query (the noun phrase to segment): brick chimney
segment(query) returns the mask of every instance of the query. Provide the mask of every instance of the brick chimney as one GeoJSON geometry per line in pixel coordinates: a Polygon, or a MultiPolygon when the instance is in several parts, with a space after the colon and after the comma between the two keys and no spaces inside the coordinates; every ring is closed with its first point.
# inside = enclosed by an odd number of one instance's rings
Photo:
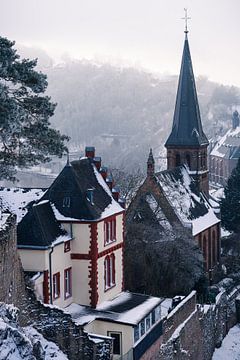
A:
{"type": "Polygon", "coordinates": [[[114,200],[118,202],[119,200],[120,191],[118,187],[114,187],[112,190],[112,195],[114,199],[114,200]]]}
{"type": "Polygon", "coordinates": [[[95,147],[88,146],[86,147],[85,148],[85,156],[88,158],[93,159],[95,156],[95,147]]]}
{"type": "Polygon", "coordinates": [[[108,176],[106,179],[106,183],[108,186],[111,191],[113,187],[113,180],[112,176],[108,176]]]}
{"type": "Polygon", "coordinates": [[[120,206],[124,209],[125,209],[126,205],[125,199],[120,198],[118,202],[120,206]]]}
{"type": "Polygon", "coordinates": [[[97,170],[100,171],[101,165],[101,157],[94,157],[93,161],[95,166],[96,166],[97,170]]]}
{"type": "Polygon", "coordinates": [[[105,181],[106,181],[107,177],[107,173],[108,171],[107,167],[101,167],[100,169],[100,173],[105,181]]]}

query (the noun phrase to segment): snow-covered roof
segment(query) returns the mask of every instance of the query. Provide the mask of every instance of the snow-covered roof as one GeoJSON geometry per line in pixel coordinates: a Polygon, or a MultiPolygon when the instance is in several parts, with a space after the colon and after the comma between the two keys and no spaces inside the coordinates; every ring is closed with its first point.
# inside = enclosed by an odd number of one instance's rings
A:
{"type": "Polygon", "coordinates": [[[119,294],[113,299],[106,301],[100,304],[96,309],[86,306],[79,305],[73,303],[63,310],[71,315],[73,320],[78,324],[84,325],[96,319],[105,320],[133,325],[137,324],[147,315],[162,302],[163,299],[146,295],[127,292],[123,292],[119,294]]]}
{"type": "Polygon", "coordinates": [[[234,129],[231,129],[226,132],[226,134],[219,139],[210,154],[210,155],[222,158],[226,158],[231,159],[236,158],[237,160],[240,156],[240,128],[239,126],[234,129]]]}
{"type": "Polygon", "coordinates": [[[90,158],[82,158],[81,159],[67,164],[43,196],[42,200],[49,200],[53,208],[54,213],[57,220],[63,222],[72,221],[97,221],[115,214],[122,212],[123,208],[115,201],[109,188],[101,175],[90,158]]]}
{"type": "Polygon", "coordinates": [[[192,228],[192,234],[194,236],[206,229],[220,222],[215,213],[216,209],[211,206],[209,202],[203,194],[198,192],[194,181],[188,173],[188,169],[185,165],[173,169],[160,172],[155,175],[160,186],[175,213],[184,226],[192,228]]]}
{"type": "Polygon", "coordinates": [[[27,205],[32,202],[39,200],[43,195],[44,194],[44,190],[43,189],[21,188],[16,188],[18,187],[13,188],[1,187],[0,190],[0,200],[2,211],[6,211],[6,210],[16,215],[17,217],[17,222],[19,223],[23,217],[27,212],[27,205]]]}

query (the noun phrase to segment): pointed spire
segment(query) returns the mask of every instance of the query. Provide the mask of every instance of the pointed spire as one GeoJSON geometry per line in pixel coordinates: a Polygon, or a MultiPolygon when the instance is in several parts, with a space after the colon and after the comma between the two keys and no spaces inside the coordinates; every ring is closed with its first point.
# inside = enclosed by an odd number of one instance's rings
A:
{"type": "Polygon", "coordinates": [[[203,131],[202,126],[198,101],[194,76],[190,52],[187,33],[189,31],[185,29],[185,39],[180,73],[177,94],[174,116],[172,130],[170,135],[165,145],[166,147],[171,146],[197,146],[208,145],[208,141],[206,136],[203,131]]]}
{"type": "Polygon", "coordinates": [[[150,148],[150,150],[147,162],[147,175],[150,176],[154,175],[155,169],[155,163],[152,151],[152,148],[150,148]]]}

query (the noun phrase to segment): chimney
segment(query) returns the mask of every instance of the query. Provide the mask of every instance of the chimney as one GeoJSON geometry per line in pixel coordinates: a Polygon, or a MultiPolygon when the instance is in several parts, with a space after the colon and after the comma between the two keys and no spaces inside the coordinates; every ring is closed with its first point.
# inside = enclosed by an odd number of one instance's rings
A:
{"type": "Polygon", "coordinates": [[[101,165],[101,157],[94,157],[93,161],[95,166],[96,166],[97,170],[100,171],[101,165]]]}
{"type": "Polygon", "coordinates": [[[237,110],[235,110],[232,116],[232,129],[236,129],[236,127],[238,127],[240,123],[239,114],[237,110]]]}
{"type": "Polygon", "coordinates": [[[119,200],[120,191],[118,187],[114,187],[112,190],[112,195],[114,199],[114,200],[118,202],[119,200]]]}
{"type": "Polygon", "coordinates": [[[105,181],[106,181],[107,177],[107,171],[108,171],[107,167],[101,167],[100,169],[100,173],[105,181]]]}
{"type": "Polygon", "coordinates": [[[112,176],[108,176],[106,179],[106,182],[110,190],[112,190],[113,186],[113,181],[112,176]]]}
{"type": "Polygon", "coordinates": [[[124,209],[125,209],[126,205],[125,199],[121,198],[120,198],[118,202],[120,206],[124,209]]]}
{"type": "Polygon", "coordinates": [[[93,159],[95,156],[95,147],[92,147],[89,146],[85,147],[85,156],[88,158],[93,159]]]}
{"type": "Polygon", "coordinates": [[[152,151],[152,149],[150,149],[149,155],[147,163],[147,175],[150,176],[154,175],[155,169],[155,163],[152,151]]]}

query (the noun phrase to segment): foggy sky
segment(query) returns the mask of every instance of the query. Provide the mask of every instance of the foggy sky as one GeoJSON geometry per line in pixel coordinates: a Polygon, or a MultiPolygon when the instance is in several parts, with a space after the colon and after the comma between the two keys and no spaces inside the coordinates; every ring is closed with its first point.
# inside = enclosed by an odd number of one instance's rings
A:
{"type": "Polygon", "coordinates": [[[92,58],[141,66],[149,70],[164,73],[178,74],[179,70],[184,38],[184,21],[180,19],[184,14],[183,8],[187,7],[190,18],[189,25],[189,39],[195,74],[200,75],[207,75],[210,79],[226,84],[240,85],[240,48],[239,44],[240,34],[240,0],[235,0],[1,0],[0,25],[2,35],[21,44],[41,47],[49,52],[52,57],[59,58],[63,52],[77,58],[92,58]]]}

